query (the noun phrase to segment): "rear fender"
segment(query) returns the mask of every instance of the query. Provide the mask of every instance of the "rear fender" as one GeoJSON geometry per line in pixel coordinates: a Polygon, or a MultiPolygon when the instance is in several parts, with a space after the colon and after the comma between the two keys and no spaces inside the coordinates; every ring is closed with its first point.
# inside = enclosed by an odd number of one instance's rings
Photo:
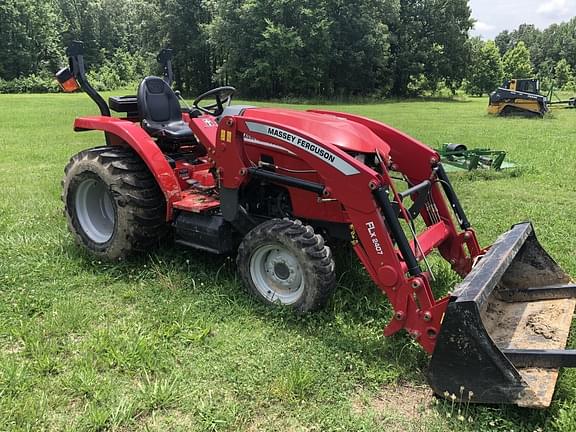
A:
{"type": "Polygon", "coordinates": [[[137,124],[126,120],[113,117],[93,116],[95,117],[84,117],[76,118],[74,124],[74,130],[79,132],[95,130],[107,133],[110,138],[111,145],[126,145],[132,148],[140,157],[144,162],[156,180],[166,199],[167,209],[166,219],[169,221],[172,217],[172,204],[176,201],[180,199],[181,189],[174,172],[166,160],[164,155],[151,137],[137,124]]]}

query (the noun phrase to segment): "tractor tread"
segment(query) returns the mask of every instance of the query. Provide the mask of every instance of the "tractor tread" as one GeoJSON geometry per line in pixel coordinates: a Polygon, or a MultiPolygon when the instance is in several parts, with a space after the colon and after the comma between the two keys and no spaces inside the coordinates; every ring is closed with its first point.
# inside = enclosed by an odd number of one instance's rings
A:
{"type": "Polygon", "coordinates": [[[70,230],[74,235],[77,242],[99,258],[113,260],[122,259],[136,252],[147,251],[158,243],[167,234],[169,227],[165,220],[166,208],[165,198],[152,175],[138,155],[129,148],[104,146],[85,150],[71,157],[64,170],[65,176],[62,182],[63,188],[62,196],[70,230]],[[117,227],[113,236],[109,241],[103,244],[94,243],[84,234],[77,221],[73,202],[74,196],[73,192],[74,184],[86,175],[99,177],[108,187],[116,205],[117,227]]]}

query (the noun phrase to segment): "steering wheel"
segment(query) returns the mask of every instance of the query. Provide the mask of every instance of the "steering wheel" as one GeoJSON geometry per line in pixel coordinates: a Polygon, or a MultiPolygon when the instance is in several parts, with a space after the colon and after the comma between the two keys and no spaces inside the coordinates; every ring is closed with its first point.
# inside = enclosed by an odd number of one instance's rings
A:
{"type": "Polygon", "coordinates": [[[223,86],[208,91],[197,97],[193,102],[194,107],[202,112],[216,117],[221,115],[224,110],[224,105],[229,105],[236,90],[234,87],[228,86],[223,86]],[[208,105],[202,106],[198,104],[208,97],[215,97],[216,102],[208,105]]]}

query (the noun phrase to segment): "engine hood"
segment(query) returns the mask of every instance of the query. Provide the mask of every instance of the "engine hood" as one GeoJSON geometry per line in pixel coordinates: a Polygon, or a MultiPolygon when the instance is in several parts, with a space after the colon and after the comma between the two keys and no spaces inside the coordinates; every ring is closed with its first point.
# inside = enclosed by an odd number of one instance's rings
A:
{"type": "Polygon", "coordinates": [[[272,122],[303,133],[319,140],[336,146],[347,152],[354,153],[373,153],[377,151],[383,156],[389,156],[390,146],[365,126],[355,122],[339,117],[335,114],[323,114],[305,111],[269,108],[246,108],[241,115],[256,119],[272,122]]]}

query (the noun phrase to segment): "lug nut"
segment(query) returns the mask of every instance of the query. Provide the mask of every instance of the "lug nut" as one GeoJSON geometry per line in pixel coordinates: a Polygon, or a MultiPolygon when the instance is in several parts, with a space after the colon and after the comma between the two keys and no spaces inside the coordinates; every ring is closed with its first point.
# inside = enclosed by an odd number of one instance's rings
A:
{"type": "Polygon", "coordinates": [[[421,282],[420,281],[416,279],[417,280],[412,281],[412,284],[411,285],[414,290],[419,289],[421,285],[421,282]]]}

